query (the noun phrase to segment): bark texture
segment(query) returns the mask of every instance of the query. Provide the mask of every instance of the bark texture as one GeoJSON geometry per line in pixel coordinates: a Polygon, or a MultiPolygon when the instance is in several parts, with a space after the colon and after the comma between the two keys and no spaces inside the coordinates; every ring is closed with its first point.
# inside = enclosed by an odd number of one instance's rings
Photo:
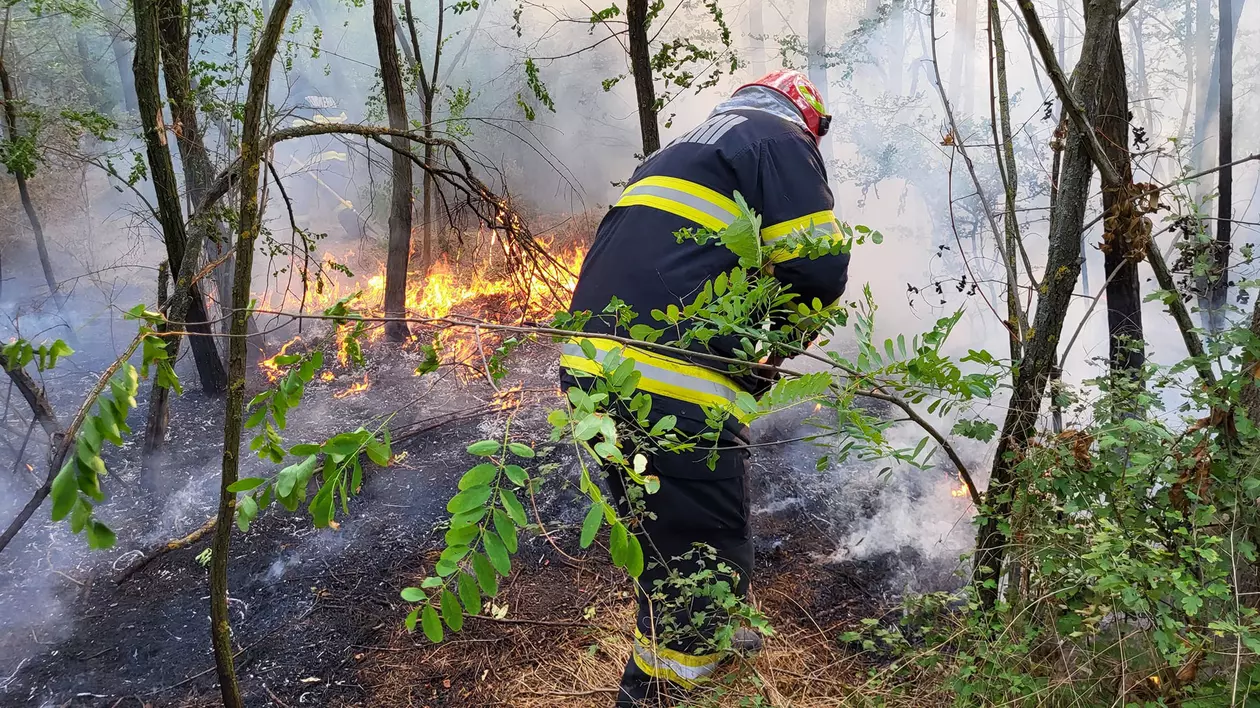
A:
{"type": "MultiPolygon", "coordinates": [[[[392,187],[389,220],[389,239],[385,277],[384,308],[386,317],[401,318],[406,317],[406,281],[411,242],[412,214],[412,165],[404,153],[411,148],[406,138],[392,137],[394,148],[392,159],[392,187]]],[[[390,0],[373,0],[373,19],[390,129],[404,131],[408,129],[406,107],[395,35],[396,31],[394,13],[390,0]]],[[[404,322],[391,322],[386,324],[386,336],[393,341],[402,341],[408,336],[409,330],[404,322]]]]}
{"type": "Polygon", "coordinates": [[[215,532],[211,547],[210,586],[210,605],[212,642],[223,704],[227,708],[244,708],[234,668],[228,601],[227,571],[237,495],[229,487],[236,482],[239,472],[245,397],[248,315],[254,246],[260,224],[259,177],[262,154],[262,116],[267,103],[270,70],[292,0],[276,0],[250,63],[251,68],[241,136],[239,231],[233,284],[228,373],[229,383],[226,399],[225,422],[220,494],[215,532]]]}
{"type": "MultiPolygon", "coordinates": [[[[991,607],[998,599],[998,582],[1010,544],[1008,523],[1018,489],[1016,473],[1024,449],[1035,430],[1046,386],[1056,363],[1058,341],[1080,270],[1081,234],[1093,171],[1090,138],[1080,127],[1096,114],[1103,63],[1108,61],[1120,10],[1119,0],[1092,0],[1087,4],[1085,34],[1081,47],[1081,55],[1073,75],[1074,98],[1066,89],[1066,82],[1055,80],[1055,85],[1065,105],[1076,100],[1082,116],[1069,124],[1055,209],[1051,216],[1046,267],[1031,333],[1016,373],[1010,406],[1004,422],[985,501],[987,507],[978,536],[973,575],[982,603],[991,607]]],[[[1032,29],[1036,15],[1030,0],[1020,0],[1020,6],[1032,29]]],[[[1042,32],[1040,37],[1033,33],[1043,57],[1054,55],[1042,32]]]]}
{"type": "Polygon", "coordinates": [[[1106,291],[1109,332],[1109,361],[1113,373],[1136,374],[1145,361],[1140,284],[1137,263],[1145,258],[1145,241],[1150,239],[1150,224],[1137,209],[1134,198],[1133,173],[1128,145],[1130,105],[1118,22],[1112,29],[1107,58],[1102,67],[1096,125],[1104,152],[1116,171],[1120,183],[1103,188],[1104,226],[1103,246],[1104,269],[1108,276],[1106,291]]]}
{"type": "MultiPolygon", "coordinates": [[[[149,176],[153,182],[168,264],[182,264],[187,240],[177,181],[167,142],[167,135],[162,111],[163,103],[158,83],[160,48],[159,16],[161,11],[158,0],[135,0],[134,5],[136,28],[136,48],[133,68],[149,167],[149,176]]],[[[193,334],[191,345],[203,391],[211,395],[222,394],[226,385],[226,375],[213,338],[200,288],[192,283],[186,320],[171,318],[174,322],[184,321],[185,329],[193,334]]],[[[167,345],[173,350],[177,349],[178,343],[167,345]]]]}
{"type": "Polygon", "coordinates": [[[634,79],[641,134],[643,153],[645,157],[660,149],[658,110],[653,75],[651,67],[648,28],[648,0],[627,0],[628,46],[631,73],[634,79]]]}

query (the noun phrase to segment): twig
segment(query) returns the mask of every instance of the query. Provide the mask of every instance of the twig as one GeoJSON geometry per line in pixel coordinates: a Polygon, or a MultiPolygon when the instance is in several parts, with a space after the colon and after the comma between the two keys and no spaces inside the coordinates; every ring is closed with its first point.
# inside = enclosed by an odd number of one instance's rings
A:
{"type": "Polygon", "coordinates": [[[118,575],[115,579],[115,584],[120,585],[127,581],[130,577],[164,554],[190,546],[198,541],[214,529],[217,520],[217,516],[210,516],[202,526],[182,538],[175,539],[162,544],[145,553],[118,575]]]}
{"type": "Polygon", "coordinates": [[[1212,387],[1217,383],[1211,364],[1206,360],[1204,347],[1201,339],[1195,330],[1193,322],[1187,310],[1163,256],[1152,238],[1147,245],[1147,257],[1161,289],[1168,291],[1173,295],[1165,303],[1178,327],[1188,352],[1200,377],[1207,386],[1212,387]]]}
{"type": "Polygon", "coordinates": [[[492,375],[485,353],[481,337],[479,332],[480,326],[473,326],[474,333],[478,349],[482,362],[486,379],[489,384],[497,393],[501,393],[492,375]]]}
{"type": "Polygon", "coordinates": [[[584,563],[584,561],[568,554],[560,548],[552,538],[541,518],[538,506],[536,500],[532,484],[526,486],[528,491],[535,518],[544,537],[557,553],[574,562],[580,564],[584,563]]]}

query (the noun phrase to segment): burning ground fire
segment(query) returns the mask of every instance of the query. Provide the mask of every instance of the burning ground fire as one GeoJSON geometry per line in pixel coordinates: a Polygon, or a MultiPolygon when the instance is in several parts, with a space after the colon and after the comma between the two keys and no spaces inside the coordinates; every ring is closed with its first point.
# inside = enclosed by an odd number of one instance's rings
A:
{"type": "MultiPolygon", "coordinates": [[[[544,320],[556,311],[567,308],[586,249],[580,245],[566,248],[553,255],[557,263],[539,262],[534,270],[523,278],[513,278],[488,262],[454,265],[445,258],[440,259],[423,274],[412,272],[408,280],[406,306],[409,317],[434,320],[453,316],[512,324],[529,320],[544,320]]],[[[483,374],[483,357],[490,357],[503,338],[494,332],[434,322],[431,326],[412,324],[413,336],[409,344],[419,343],[423,337],[435,346],[443,362],[463,365],[458,372],[465,378],[483,374]]],[[[305,295],[305,312],[319,312],[348,296],[359,293],[350,305],[372,316],[382,315],[385,280],[383,263],[378,263],[374,274],[354,278],[339,276],[341,267],[324,267],[328,279],[319,290],[313,288],[305,295]]],[[[283,368],[275,363],[275,358],[284,354],[301,337],[295,337],[283,345],[277,353],[259,364],[261,372],[273,383],[283,374],[283,368]]],[[[366,391],[371,384],[365,373],[363,380],[336,394],[338,399],[366,391]]],[[[373,325],[365,332],[364,343],[379,341],[384,335],[384,327],[373,325]]],[[[339,336],[338,364],[343,368],[349,366],[349,354],[345,349],[346,337],[339,336]]],[[[353,253],[339,255],[324,253],[324,264],[345,263],[353,253]]],[[[332,381],[336,376],[326,370],[319,376],[322,381],[332,381]]]]}

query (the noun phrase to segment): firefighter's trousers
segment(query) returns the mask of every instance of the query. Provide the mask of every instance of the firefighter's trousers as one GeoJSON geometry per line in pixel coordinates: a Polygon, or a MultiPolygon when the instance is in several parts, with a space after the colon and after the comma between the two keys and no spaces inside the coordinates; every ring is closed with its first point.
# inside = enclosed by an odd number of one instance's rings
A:
{"type": "Polygon", "coordinates": [[[732,593],[741,598],[747,595],[754,554],[750,522],[747,449],[735,448],[720,451],[715,470],[708,470],[705,451],[651,455],[646,474],[659,476],[660,488],[655,494],[636,493],[643,488],[630,482],[632,499],[627,503],[626,481],[616,469],[609,470],[608,482],[622,516],[634,518],[645,558],[644,570],[635,586],[638,604],[634,650],[624,672],[616,703],[617,707],[669,706],[673,697],[701,683],[716,671],[723,657],[714,652],[711,641],[715,630],[730,623],[728,615],[713,604],[732,593]],[[713,577],[695,584],[700,570],[712,571],[713,577]],[[706,620],[694,622],[699,612],[706,620]]]}

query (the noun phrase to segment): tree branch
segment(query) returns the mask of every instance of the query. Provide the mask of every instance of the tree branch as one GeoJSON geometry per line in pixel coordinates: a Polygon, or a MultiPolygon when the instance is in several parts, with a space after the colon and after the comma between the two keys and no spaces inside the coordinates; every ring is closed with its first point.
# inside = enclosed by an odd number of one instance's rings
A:
{"type": "Polygon", "coordinates": [[[1085,114],[1085,109],[1079,98],[1071,92],[1068,80],[1058,63],[1046,32],[1036,12],[1032,0],[1018,0],[1018,5],[1021,10],[1028,28],[1051,80],[1065,109],[1085,140],[1085,147],[1091,159],[1099,170],[1104,186],[1115,187],[1120,184],[1120,176],[1105,154],[1094,129],[1085,114]]]}

